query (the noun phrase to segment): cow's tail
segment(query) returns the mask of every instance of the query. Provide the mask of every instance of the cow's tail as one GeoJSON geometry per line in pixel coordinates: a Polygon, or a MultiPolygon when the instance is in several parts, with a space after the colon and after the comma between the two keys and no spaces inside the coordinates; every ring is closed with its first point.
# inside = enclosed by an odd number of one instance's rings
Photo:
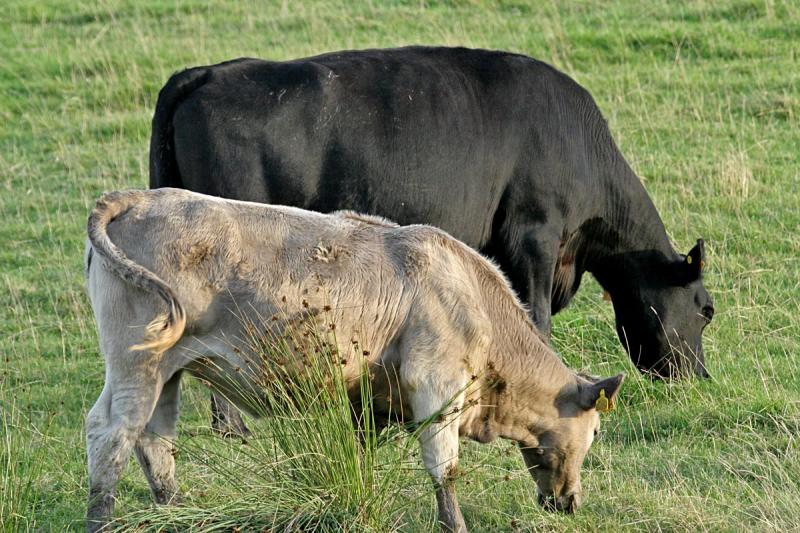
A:
{"type": "Polygon", "coordinates": [[[160,91],[152,123],[149,166],[150,170],[150,188],[171,187],[183,188],[174,148],[172,119],[176,108],[188,95],[206,82],[210,74],[210,69],[206,67],[197,67],[174,74],[160,91]]]}
{"type": "Polygon", "coordinates": [[[109,267],[124,281],[146,292],[159,296],[167,305],[167,310],[151,321],[146,327],[143,342],[131,347],[132,351],[150,351],[156,353],[162,353],[177,343],[183,334],[186,324],[185,310],[172,289],[155,274],[127,257],[121,249],[113,243],[108,234],[108,225],[116,218],[122,215],[137,203],[143,200],[145,193],[141,191],[123,191],[117,192],[105,193],[97,202],[89,217],[88,224],[88,237],[94,251],[105,258],[109,267]]]}

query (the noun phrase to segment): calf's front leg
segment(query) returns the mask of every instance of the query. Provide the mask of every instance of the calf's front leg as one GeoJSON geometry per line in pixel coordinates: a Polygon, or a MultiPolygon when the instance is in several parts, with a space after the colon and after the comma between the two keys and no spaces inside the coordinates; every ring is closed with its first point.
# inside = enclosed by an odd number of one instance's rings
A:
{"type": "MultiPolygon", "coordinates": [[[[427,427],[419,437],[423,463],[431,476],[436,492],[438,512],[438,520],[442,531],[448,533],[466,533],[467,529],[455,494],[455,479],[457,470],[459,441],[458,430],[458,417],[450,416],[427,427]]],[[[418,423],[434,415],[438,409],[449,401],[450,397],[432,398],[428,395],[416,393],[412,401],[414,417],[418,423]]],[[[447,411],[456,412],[462,407],[463,397],[451,403],[447,411]]]]}
{"type": "Polygon", "coordinates": [[[467,529],[456,497],[454,484],[452,480],[436,485],[436,493],[438,512],[438,521],[443,532],[462,532],[466,533],[467,529]]]}

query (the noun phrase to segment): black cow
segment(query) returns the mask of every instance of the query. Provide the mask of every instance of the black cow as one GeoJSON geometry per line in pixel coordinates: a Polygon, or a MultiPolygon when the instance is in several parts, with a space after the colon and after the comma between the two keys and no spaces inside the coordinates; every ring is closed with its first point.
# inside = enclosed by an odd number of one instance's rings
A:
{"type": "Polygon", "coordinates": [[[246,58],[175,73],[160,92],[153,122],[150,157],[150,187],[172,186],[235,199],[291,205],[323,212],[346,209],[385,216],[402,224],[425,223],[436,225],[499,262],[543,333],[550,334],[550,316],[564,308],[578,289],[583,272],[591,272],[613,299],[618,337],[639,369],[660,377],[692,373],[707,377],[700,334],[713,316],[712,300],[702,284],[704,248],[702,239],[685,256],[672,249],[660,217],[642,185],[617,148],[601,114],[589,93],[566,75],[548,65],[520,54],[459,48],[410,47],[397,49],[338,52],[280,63],[246,58]]]}

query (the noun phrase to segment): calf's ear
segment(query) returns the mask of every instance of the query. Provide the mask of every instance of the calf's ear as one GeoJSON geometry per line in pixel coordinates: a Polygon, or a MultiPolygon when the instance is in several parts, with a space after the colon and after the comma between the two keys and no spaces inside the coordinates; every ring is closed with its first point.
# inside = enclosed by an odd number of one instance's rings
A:
{"type": "Polygon", "coordinates": [[[689,283],[699,279],[705,266],[705,260],[704,239],[698,239],[696,244],[689,252],[686,256],[681,266],[684,271],[684,277],[686,282],[689,283]]]}
{"type": "Polygon", "coordinates": [[[582,387],[580,403],[582,408],[587,410],[595,408],[600,412],[607,412],[613,410],[618,392],[625,377],[623,372],[618,375],[588,383],[582,387]]]}

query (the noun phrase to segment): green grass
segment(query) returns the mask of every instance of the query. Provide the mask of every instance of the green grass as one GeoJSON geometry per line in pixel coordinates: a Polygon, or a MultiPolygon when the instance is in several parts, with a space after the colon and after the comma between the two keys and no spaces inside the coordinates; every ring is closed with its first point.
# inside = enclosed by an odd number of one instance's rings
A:
{"type": "MultiPolygon", "coordinates": [[[[411,450],[416,447],[416,439],[448,406],[407,432],[396,426],[380,434],[376,430],[371,383],[365,363],[355,383],[354,404],[348,393],[348,385],[340,371],[342,356],[335,350],[336,334],[330,330],[320,332],[313,320],[291,323],[282,331],[275,331],[272,320],[244,319],[249,335],[246,344],[260,359],[258,368],[247,366],[243,370],[258,382],[262,396],[253,398],[250,408],[269,417],[268,422],[258,424],[245,444],[219,448],[218,437],[208,435],[185,440],[180,447],[190,461],[204,465],[212,471],[217,485],[225,485],[228,489],[223,498],[178,506],[167,506],[133,511],[117,519],[123,527],[141,531],[158,531],[166,524],[177,530],[218,531],[238,527],[244,530],[269,531],[328,531],[345,529],[351,531],[382,532],[400,523],[413,502],[396,496],[408,487],[407,471],[414,468],[411,450]],[[304,350],[297,354],[291,346],[303,346],[304,350]]],[[[232,386],[252,398],[244,389],[231,382],[232,386]]]]}
{"type": "MultiPolygon", "coordinates": [[[[618,410],[604,419],[603,433],[584,465],[585,506],[573,517],[546,514],[535,506],[535,487],[509,443],[463,445],[459,497],[468,524],[476,531],[510,530],[793,531],[800,525],[800,179],[800,68],[800,4],[789,1],[600,2],[373,1],[369,2],[211,2],[7,0],[0,7],[0,303],[0,468],[0,519],[5,530],[82,528],[86,491],[83,418],[102,388],[103,370],[91,313],[83,292],[82,257],[87,212],[101,190],[146,186],[149,125],[158,90],[174,70],[245,55],[287,59],[335,49],[427,43],[509,49],[544,59],[570,74],[594,95],[626,157],[644,181],[677,247],[685,252],[699,235],[707,241],[706,284],[716,301],[717,314],[704,339],[713,381],[654,384],[636,374],[613,333],[613,311],[601,300],[599,287],[587,277],[575,303],[554,320],[554,343],[569,365],[599,374],[628,371],[618,410]]],[[[234,460],[248,446],[207,437],[208,396],[197,383],[187,379],[178,458],[179,478],[189,506],[208,509],[242,496],[190,449],[198,446],[234,460]]],[[[407,469],[401,497],[413,502],[394,526],[409,532],[434,529],[435,502],[421,466],[407,469]]],[[[118,515],[150,507],[146,482],[133,461],[120,484],[118,515]]]]}

